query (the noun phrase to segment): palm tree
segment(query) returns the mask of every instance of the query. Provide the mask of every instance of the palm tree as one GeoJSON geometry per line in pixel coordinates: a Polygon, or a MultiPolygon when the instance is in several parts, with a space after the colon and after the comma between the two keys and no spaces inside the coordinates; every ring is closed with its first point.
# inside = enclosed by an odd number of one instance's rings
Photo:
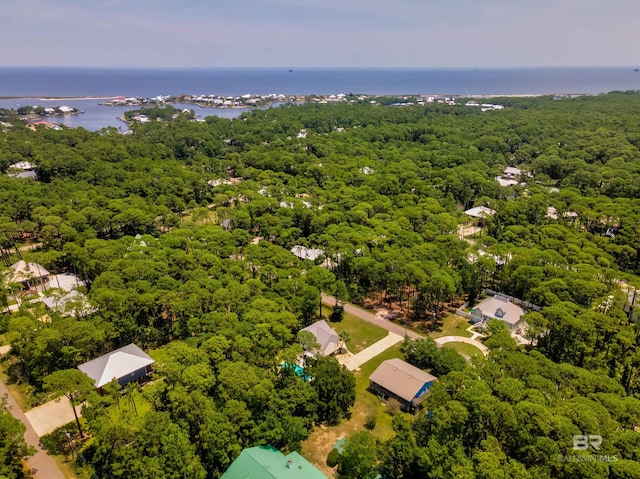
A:
{"type": "Polygon", "coordinates": [[[351,337],[349,332],[345,330],[339,333],[340,342],[339,345],[339,349],[346,351],[348,351],[347,347],[347,343],[350,341],[351,337]]]}

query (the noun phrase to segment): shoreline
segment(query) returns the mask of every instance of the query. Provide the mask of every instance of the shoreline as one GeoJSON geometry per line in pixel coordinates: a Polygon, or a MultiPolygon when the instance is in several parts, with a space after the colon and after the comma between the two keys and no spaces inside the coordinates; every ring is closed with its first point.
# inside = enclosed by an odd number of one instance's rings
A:
{"type": "MultiPolygon", "coordinates": [[[[415,96],[454,97],[455,98],[528,98],[557,95],[576,96],[590,96],[606,94],[605,92],[599,93],[570,93],[554,92],[552,93],[519,93],[515,94],[485,93],[480,94],[476,93],[393,93],[386,94],[366,93],[358,93],[355,95],[363,95],[369,97],[392,97],[415,96]]],[[[66,101],[111,100],[124,95],[108,96],[65,96],[51,97],[39,95],[27,95],[23,96],[0,96],[0,100],[36,99],[42,101],[66,101]]],[[[285,94],[285,96],[328,96],[332,94],[285,94]]],[[[106,107],[111,105],[102,105],[106,107]]]]}
{"type": "Polygon", "coordinates": [[[7,100],[30,99],[36,99],[42,101],[53,101],[76,100],[104,100],[116,98],[116,96],[71,96],[67,97],[63,96],[55,97],[50,97],[38,95],[27,95],[23,96],[0,96],[0,100],[7,100]]]}

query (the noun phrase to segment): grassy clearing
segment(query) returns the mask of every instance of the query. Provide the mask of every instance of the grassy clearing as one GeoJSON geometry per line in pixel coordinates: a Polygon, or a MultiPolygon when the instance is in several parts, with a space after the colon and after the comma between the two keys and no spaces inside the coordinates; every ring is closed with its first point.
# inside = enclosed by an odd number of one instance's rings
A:
{"type": "Polygon", "coordinates": [[[132,412],[138,416],[142,416],[151,410],[151,405],[138,389],[134,389],[130,394],[127,394],[119,398],[116,404],[112,405],[109,409],[109,414],[112,419],[116,420],[122,416],[132,412]]]}
{"type": "Polygon", "coordinates": [[[0,363],[0,380],[2,380],[22,411],[25,412],[29,410],[33,407],[32,402],[32,397],[27,386],[22,384],[10,383],[5,364],[0,363]]]}
{"type": "Polygon", "coordinates": [[[402,358],[401,343],[390,348],[368,362],[362,365],[360,371],[354,372],[356,379],[356,399],[351,418],[335,426],[328,427],[324,426],[316,428],[308,439],[303,443],[302,450],[303,455],[329,477],[335,477],[335,470],[326,466],[326,458],[335,443],[341,438],[348,437],[357,432],[365,429],[364,425],[371,416],[376,416],[376,426],[371,432],[381,440],[386,440],[393,436],[392,423],[392,416],[386,412],[386,408],[379,398],[367,390],[369,383],[368,377],[384,360],[398,357],[402,358]]]}
{"type": "Polygon", "coordinates": [[[74,460],[70,457],[65,456],[61,455],[51,455],[51,456],[57,464],[65,478],[66,479],[77,479],[87,477],[89,477],[87,470],[84,474],[80,471],[76,472],[76,468],[74,465],[74,460]]]}
{"type": "Polygon", "coordinates": [[[473,335],[466,330],[471,324],[464,318],[455,314],[451,314],[445,318],[442,325],[439,329],[432,332],[429,336],[435,339],[444,336],[457,336],[470,337],[473,335]]]}
{"type": "Polygon", "coordinates": [[[476,347],[470,344],[457,342],[450,343],[446,343],[443,347],[447,347],[451,348],[455,350],[459,353],[471,357],[476,357],[474,356],[482,357],[483,355],[482,351],[476,347]]]}
{"type": "Polygon", "coordinates": [[[199,212],[195,215],[195,219],[193,214],[188,214],[182,217],[182,222],[184,223],[193,222],[197,224],[207,224],[205,223],[213,224],[217,224],[218,220],[217,214],[214,210],[209,210],[206,216],[203,216],[203,213],[199,212]]]}
{"type": "MultiPolygon", "coordinates": [[[[374,325],[345,312],[343,321],[336,323],[329,323],[332,328],[339,334],[345,330],[350,334],[350,339],[347,343],[347,347],[349,351],[355,354],[381,339],[387,336],[388,332],[378,326],[374,325]]],[[[323,305],[323,315],[326,319],[330,316],[332,309],[323,305]]]]}

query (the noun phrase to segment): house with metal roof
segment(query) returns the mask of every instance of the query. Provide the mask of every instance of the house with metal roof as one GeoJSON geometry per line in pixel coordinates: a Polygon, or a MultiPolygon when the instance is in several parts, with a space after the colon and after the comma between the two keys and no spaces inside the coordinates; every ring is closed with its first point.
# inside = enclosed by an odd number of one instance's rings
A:
{"type": "Polygon", "coordinates": [[[28,171],[36,169],[36,165],[32,163],[25,161],[19,161],[21,162],[14,163],[10,165],[9,166],[10,169],[17,169],[21,170],[28,171]]]}
{"type": "Polygon", "coordinates": [[[315,261],[319,257],[325,254],[324,250],[315,248],[308,248],[300,245],[296,245],[291,248],[290,252],[299,258],[299,259],[304,260],[308,260],[315,261]]]}
{"type": "Polygon", "coordinates": [[[37,290],[39,286],[43,289],[46,287],[49,282],[50,273],[43,267],[37,263],[33,263],[20,260],[12,265],[10,271],[6,276],[5,283],[17,283],[22,284],[23,288],[27,290],[33,289],[37,290]]]}
{"type": "Polygon", "coordinates": [[[518,176],[522,174],[522,170],[518,168],[509,166],[504,169],[503,174],[508,177],[514,177],[518,176]]]}
{"type": "Polygon", "coordinates": [[[39,302],[41,302],[45,305],[47,309],[59,312],[64,317],[84,317],[97,311],[97,308],[91,305],[86,295],[76,290],[71,291],[63,294],[59,294],[38,298],[39,302]]]}
{"type": "Polygon", "coordinates": [[[243,450],[223,475],[221,479],[326,479],[328,478],[297,452],[292,452],[286,456],[272,446],[258,446],[243,450]]]}
{"type": "Polygon", "coordinates": [[[301,330],[310,332],[315,338],[319,346],[319,351],[311,351],[311,352],[324,356],[330,355],[340,350],[341,346],[341,341],[337,332],[332,328],[328,324],[325,320],[320,320],[301,330]]]}
{"type": "Polygon", "coordinates": [[[429,394],[431,388],[438,378],[398,358],[383,361],[380,365],[370,376],[370,389],[384,399],[396,398],[404,409],[413,412],[429,394]]]}
{"type": "Polygon", "coordinates": [[[478,206],[464,211],[464,214],[476,218],[483,218],[494,215],[496,211],[485,206],[478,206]]]}
{"type": "Polygon", "coordinates": [[[123,386],[130,382],[138,380],[147,376],[151,373],[151,366],[155,361],[133,343],[123,347],[78,366],[78,368],[93,380],[96,388],[99,389],[115,379],[123,386]]]}

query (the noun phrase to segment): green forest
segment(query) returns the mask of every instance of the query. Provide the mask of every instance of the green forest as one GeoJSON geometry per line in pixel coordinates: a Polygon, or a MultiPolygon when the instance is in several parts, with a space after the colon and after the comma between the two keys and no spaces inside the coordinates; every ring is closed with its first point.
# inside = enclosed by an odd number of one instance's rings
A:
{"type": "MultiPolygon", "coordinates": [[[[383,439],[364,429],[348,438],[336,470],[339,477],[466,479],[640,478],[640,327],[630,299],[640,282],[640,93],[616,92],[605,95],[556,99],[549,97],[491,99],[506,108],[494,111],[442,104],[404,107],[350,103],[289,105],[246,113],[233,120],[211,117],[198,123],[183,115],[131,126],[132,135],[105,130],[26,128],[7,111],[1,113],[0,154],[0,255],[5,271],[19,259],[40,264],[50,272],[77,274],[93,310],[70,316],[25,301],[16,306],[11,298],[16,285],[3,282],[0,297],[1,317],[0,338],[13,349],[1,361],[8,380],[24,389],[33,405],[58,393],[83,403],[84,440],[77,439],[87,464],[78,464],[78,477],[218,479],[244,448],[268,443],[283,451],[297,451],[314,430],[349,419],[355,399],[355,377],[331,357],[318,357],[304,372],[314,378],[309,382],[288,367],[304,350],[297,331],[319,319],[321,292],[361,306],[373,302],[397,309],[408,327],[427,333],[437,330],[450,312],[464,303],[473,304],[489,288],[540,307],[527,315],[527,344],[517,344],[501,323],[490,323],[489,356],[469,360],[419,340],[403,346],[407,361],[440,377],[418,414],[395,414],[392,437],[383,439]],[[137,391],[144,408],[121,408],[122,391],[114,386],[97,396],[75,373],[77,365],[133,342],[156,358],[153,381],[137,391]],[[575,435],[602,435],[599,451],[572,450],[575,435]],[[37,179],[7,177],[9,165],[25,161],[35,165],[37,179]],[[514,186],[501,186],[496,179],[508,167],[519,168],[514,186]],[[300,259],[290,252],[295,245],[322,251],[314,260],[300,259]],[[463,212],[480,205],[496,212],[475,221],[463,212]],[[591,452],[607,460],[578,460],[591,452]]],[[[16,436],[21,427],[0,406],[0,478],[21,478],[20,460],[29,452],[16,436]]]]}

